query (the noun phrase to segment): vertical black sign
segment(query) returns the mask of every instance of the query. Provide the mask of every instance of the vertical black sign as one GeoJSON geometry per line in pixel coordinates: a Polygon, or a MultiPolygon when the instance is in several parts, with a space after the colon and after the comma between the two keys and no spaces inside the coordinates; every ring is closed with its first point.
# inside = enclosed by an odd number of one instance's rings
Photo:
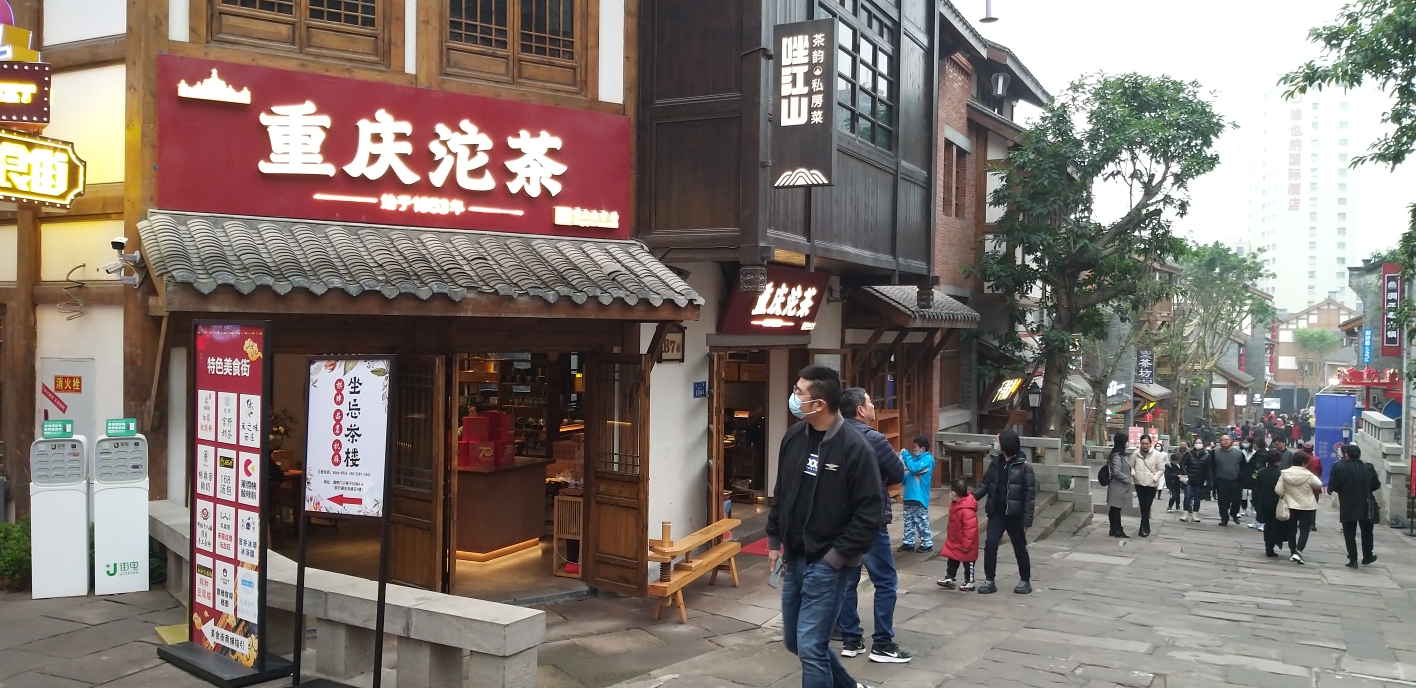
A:
{"type": "Polygon", "coordinates": [[[1135,383],[1140,384],[1155,384],[1155,377],[1154,354],[1152,349],[1136,349],[1135,383]]]}
{"type": "Polygon", "coordinates": [[[1383,266],[1383,282],[1382,294],[1383,300],[1383,324],[1382,356],[1400,356],[1401,337],[1400,328],[1396,321],[1396,314],[1401,304],[1401,275],[1399,271],[1399,266],[1388,264],[1383,266]]]}
{"type": "Polygon", "coordinates": [[[780,188],[827,186],[833,184],[836,122],[835,91],[837,60],[836,19],[816,20],[776,25],[774,35],[775,60],[772,69],[774,102],[771,141],[773,187],[780,188]]]}

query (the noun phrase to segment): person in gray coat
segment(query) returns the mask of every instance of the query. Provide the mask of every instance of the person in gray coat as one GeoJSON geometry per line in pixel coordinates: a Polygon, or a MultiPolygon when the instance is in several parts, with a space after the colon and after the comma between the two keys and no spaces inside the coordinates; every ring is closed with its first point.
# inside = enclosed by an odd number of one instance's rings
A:
{"type": "Polygon", "coordinates": [[[1107,487],[1107,503],[1109,507],[1110,537],[1130,538],[1121,527],[1121,512],[1132,505],[1134,482],[1132,466],[1127,454],[1127,435],[1117,432],[1114,436],[1114,445],[1108,461],[1110,473],[1110,481],[1107,487]]]}

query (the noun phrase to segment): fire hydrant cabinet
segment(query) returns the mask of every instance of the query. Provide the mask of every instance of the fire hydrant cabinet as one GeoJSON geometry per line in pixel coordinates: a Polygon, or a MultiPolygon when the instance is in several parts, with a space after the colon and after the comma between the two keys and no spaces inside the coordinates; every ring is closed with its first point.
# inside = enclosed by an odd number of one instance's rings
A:
{"type": "Polygon", "coordinates": [[[103,436],[95,443],[91,476],[94,531],[94,586],[96,595],[104,595],[149,590],[148,517],[149,480],[148,475],[148,443],[143,435],[134,434],[129,436],[103,436]]]}
{"type": "Polygon", "coordinates": [[[88,545],[89,499],[87,472],[89,465],[86,439],[82,435],[63,438],[37,440],[32,443],[30,455],[30,473],[32,565],[32,597],[36,599],[87,595],[89,587],[88,545]]]}

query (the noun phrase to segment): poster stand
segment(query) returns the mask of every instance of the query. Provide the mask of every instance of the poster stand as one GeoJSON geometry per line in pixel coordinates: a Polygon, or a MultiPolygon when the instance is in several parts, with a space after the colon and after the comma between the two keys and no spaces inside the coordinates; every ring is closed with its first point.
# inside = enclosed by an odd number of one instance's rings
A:
{"type": "MultiPolygon", "coordinates": [[[[386,376],[390,382],[385,417],[386,424],[383,460],[382,490],[379,499],[380,518],[382,522],[380,546],[372,677],[372,688],[381,688],[382,668],[392,509],[387,504],[388,487],[392,479],[392,463],[389,459],[393,445],[392,423],[388,418],[396,402],[396,385],[392,384],[396,374],[396,355],[375,356],[309,357],[307,361],[310,366],[330,360],[342,361],[381,361],[387,363],[386,376]]],[[[292,686],[306,686],[310,688],[354,688],[350,685],[322,678],[302,682],[302,656],[306,640],[304,601],[309,521],[309,492],[312,481],[311,467],[312,455],[306,453],[306,486],[302,493],[299,521],[295,613],[297,621],[293,653],[292,686]]],[[[369,518],[369,516],[343,515],[346,519],[369,518]]],[[[311,428],[310,440],[316,436],[311,428]]],[[[333,514],[322,513],[323,518],[333,514]]],[[[313,418],[313,414],[307,414],[307,418],[313,418]]]]}
{"type": "MultiPolygon", "coordinates": [[[[257,652],[251,667],[190,640],[168,646],[160,646],[156,651],[160,658],[214,685],[224,688],[240,688],[291,675],[294,663],[269,651],[266,642],[266,611],[267,591],[265,571],[267,564],[267,540],[266,515],[270,513],[270,490],[262,486],[258,503],[258,599],[256,629],[257,652]]],[[[260,403],[259,454],[262,470],[270,454],[264,424],[269,417],[273,366],[261,364],[260,403]]],[[[258,332],[261,340],[260,349],[264,349],[264,339],[270,328],[269,321],[222,322],[199,320],[193,322],[193,342],[205,328],[252,328],[251,332],[258,332]]],[[[189,483],[191,550],[189,554],[190,568],[196,576],[197,520],[196,495],[200,492],[189,483]]],[[[196,609],[196,587],[188,580],[188,611],[196,609]]],[[[196,428],[190,428],[187,440],[189,447],[195,447],[198,438],[196,428]]],[[[200,353],[194,345],[190,361],[195,372],[200,353]]],[[[191,634],[192,620],[190,616],[185,622],[191,634]]]]}

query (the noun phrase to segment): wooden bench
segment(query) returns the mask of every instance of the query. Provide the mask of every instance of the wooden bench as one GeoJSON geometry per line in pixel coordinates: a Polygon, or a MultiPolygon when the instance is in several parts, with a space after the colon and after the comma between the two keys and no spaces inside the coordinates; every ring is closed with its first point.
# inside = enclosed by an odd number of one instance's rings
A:
{"type": "Polygon", "coordinates": [[[741,520],[728,518],[718,521],[686,537],[676,540],[672,539],[670,522],[662,522],[661,540],[649,539],[649,561],[659,563],[660,577],[648,584],[648,595],[658,599],[653,618],[659,621],[663,607],[676,606],[681,623],[687,623],[687,615],[681,588],[711,571],[710,584],[716,584],[717,573],[721,570],[728,572],[735,588],[739,583],[735,557],[741,551],[741,543],[734,541],[722,541],[715,544],[710,544],[741,524],[741,520]],[[695,556],[693,551],[708,544],[707,550],[695,556]]]}

